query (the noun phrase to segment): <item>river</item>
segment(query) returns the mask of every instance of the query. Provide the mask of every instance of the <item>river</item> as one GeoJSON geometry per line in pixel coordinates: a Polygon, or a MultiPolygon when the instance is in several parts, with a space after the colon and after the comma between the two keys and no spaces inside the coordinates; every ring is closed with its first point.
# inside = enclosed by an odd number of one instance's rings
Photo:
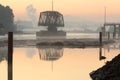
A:
{"type": "MultiPolygon", "coordinates": [[[[95,70],[104,65],[106,61],[110,61],[113,57],[117,56],[120,52],[120,44],[119,46],[113,45],[107,45],[103,48],[102,49],[102,56],[104,56],[107,58],[103,60],[100,60],[99,57],[99,48],[70,48],[54,47],[38,47],[40,48],[34,47],[28,47],[14,48],[13,61],[13,80],[91,80],[90,76],[89,78],[89,73],[95,70]]],[[[1,47],[0,50],[0,80],[7,80],[7,47],[1,47]]]]}

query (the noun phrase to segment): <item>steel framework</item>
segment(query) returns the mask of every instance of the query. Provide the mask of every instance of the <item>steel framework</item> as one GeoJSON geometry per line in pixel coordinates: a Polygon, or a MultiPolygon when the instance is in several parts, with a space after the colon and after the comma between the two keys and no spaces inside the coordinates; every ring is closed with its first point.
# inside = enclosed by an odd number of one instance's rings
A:
{"type": "Polygon", "coordinates": [[[44,11],[46,12],[41,12],[40,15],[38,25],[41,26],[55,27],[64,27],[64,19],[62,14],[56,11],[44,11]]]}

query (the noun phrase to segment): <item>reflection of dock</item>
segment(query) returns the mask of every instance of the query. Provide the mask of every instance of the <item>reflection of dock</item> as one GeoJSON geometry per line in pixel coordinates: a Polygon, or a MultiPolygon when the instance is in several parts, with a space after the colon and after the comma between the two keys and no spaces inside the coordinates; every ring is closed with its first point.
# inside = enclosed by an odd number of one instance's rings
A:
{"type": "Polygon", "coordinates": [[[106,49],[120,49],[120,41],[116,41],[115,43],[106,45],[103,47],[106,49]]]}

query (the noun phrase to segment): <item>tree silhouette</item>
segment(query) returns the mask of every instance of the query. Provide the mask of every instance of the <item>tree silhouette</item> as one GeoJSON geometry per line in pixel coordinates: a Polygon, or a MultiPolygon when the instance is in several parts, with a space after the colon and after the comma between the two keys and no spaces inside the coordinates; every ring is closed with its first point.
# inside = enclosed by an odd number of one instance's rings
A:
{"type": "Polygon", "coordinates": [[[14,15],[12,9],[8,6],[5,7],[0,4],[0,25],[1,23],[4,27],[5,34],[6,33],[10,31],[14,31],[15,30],[14,19],[14,15]]]}

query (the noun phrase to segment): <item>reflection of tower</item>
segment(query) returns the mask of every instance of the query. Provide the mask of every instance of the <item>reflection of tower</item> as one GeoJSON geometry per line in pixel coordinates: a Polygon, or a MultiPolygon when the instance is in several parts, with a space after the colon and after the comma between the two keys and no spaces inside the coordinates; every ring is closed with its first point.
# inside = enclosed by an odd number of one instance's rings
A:
{"type": "Polygon", "coordinates": [[[48,48],[43,47],[45,48],[38,48],[39,52],[39,56],[41,60],[52,61],[57,60],[61,57],[63,56],[63,49],[61,48],[54,48],[56,47],[52,48],[54,47],[50,48],[46,47],[48,48]]]}
{"type": "Polygon", "coordinates": [[[7,54],[8,56],[7,52],[8,54],[7,49],[6,47],[0,47],[0,62],[2,62],[4,60],[8,60],[8,57],[7,54]]]}
{"type": "Polygon", "coordinates": [[[47,26],[47,31],[40,31],[36,33],[37,39],[65,39],[66,35],[66,32],[62,31],[58,31],[57,28],[60,27],[64,27],[64,20],[63,16],[60,12],[56,11],[53,11],[53,0],[52,1],[52,11],[45,11],[40,13],[38,24],[40,26],[45,26],[43,27],[47,26]]]}
{"type": "Polygon", "coordinates": [[[37,46],[39,52],[39,56],[41,60],[50,61],[51,61],[51,67],[53,71],[53,61],[60,59],[63,55],[63,48],[61,47],[56,47],[58,46],[54,47],[53,46],[47,47],[41,47],[37,46]]]}

